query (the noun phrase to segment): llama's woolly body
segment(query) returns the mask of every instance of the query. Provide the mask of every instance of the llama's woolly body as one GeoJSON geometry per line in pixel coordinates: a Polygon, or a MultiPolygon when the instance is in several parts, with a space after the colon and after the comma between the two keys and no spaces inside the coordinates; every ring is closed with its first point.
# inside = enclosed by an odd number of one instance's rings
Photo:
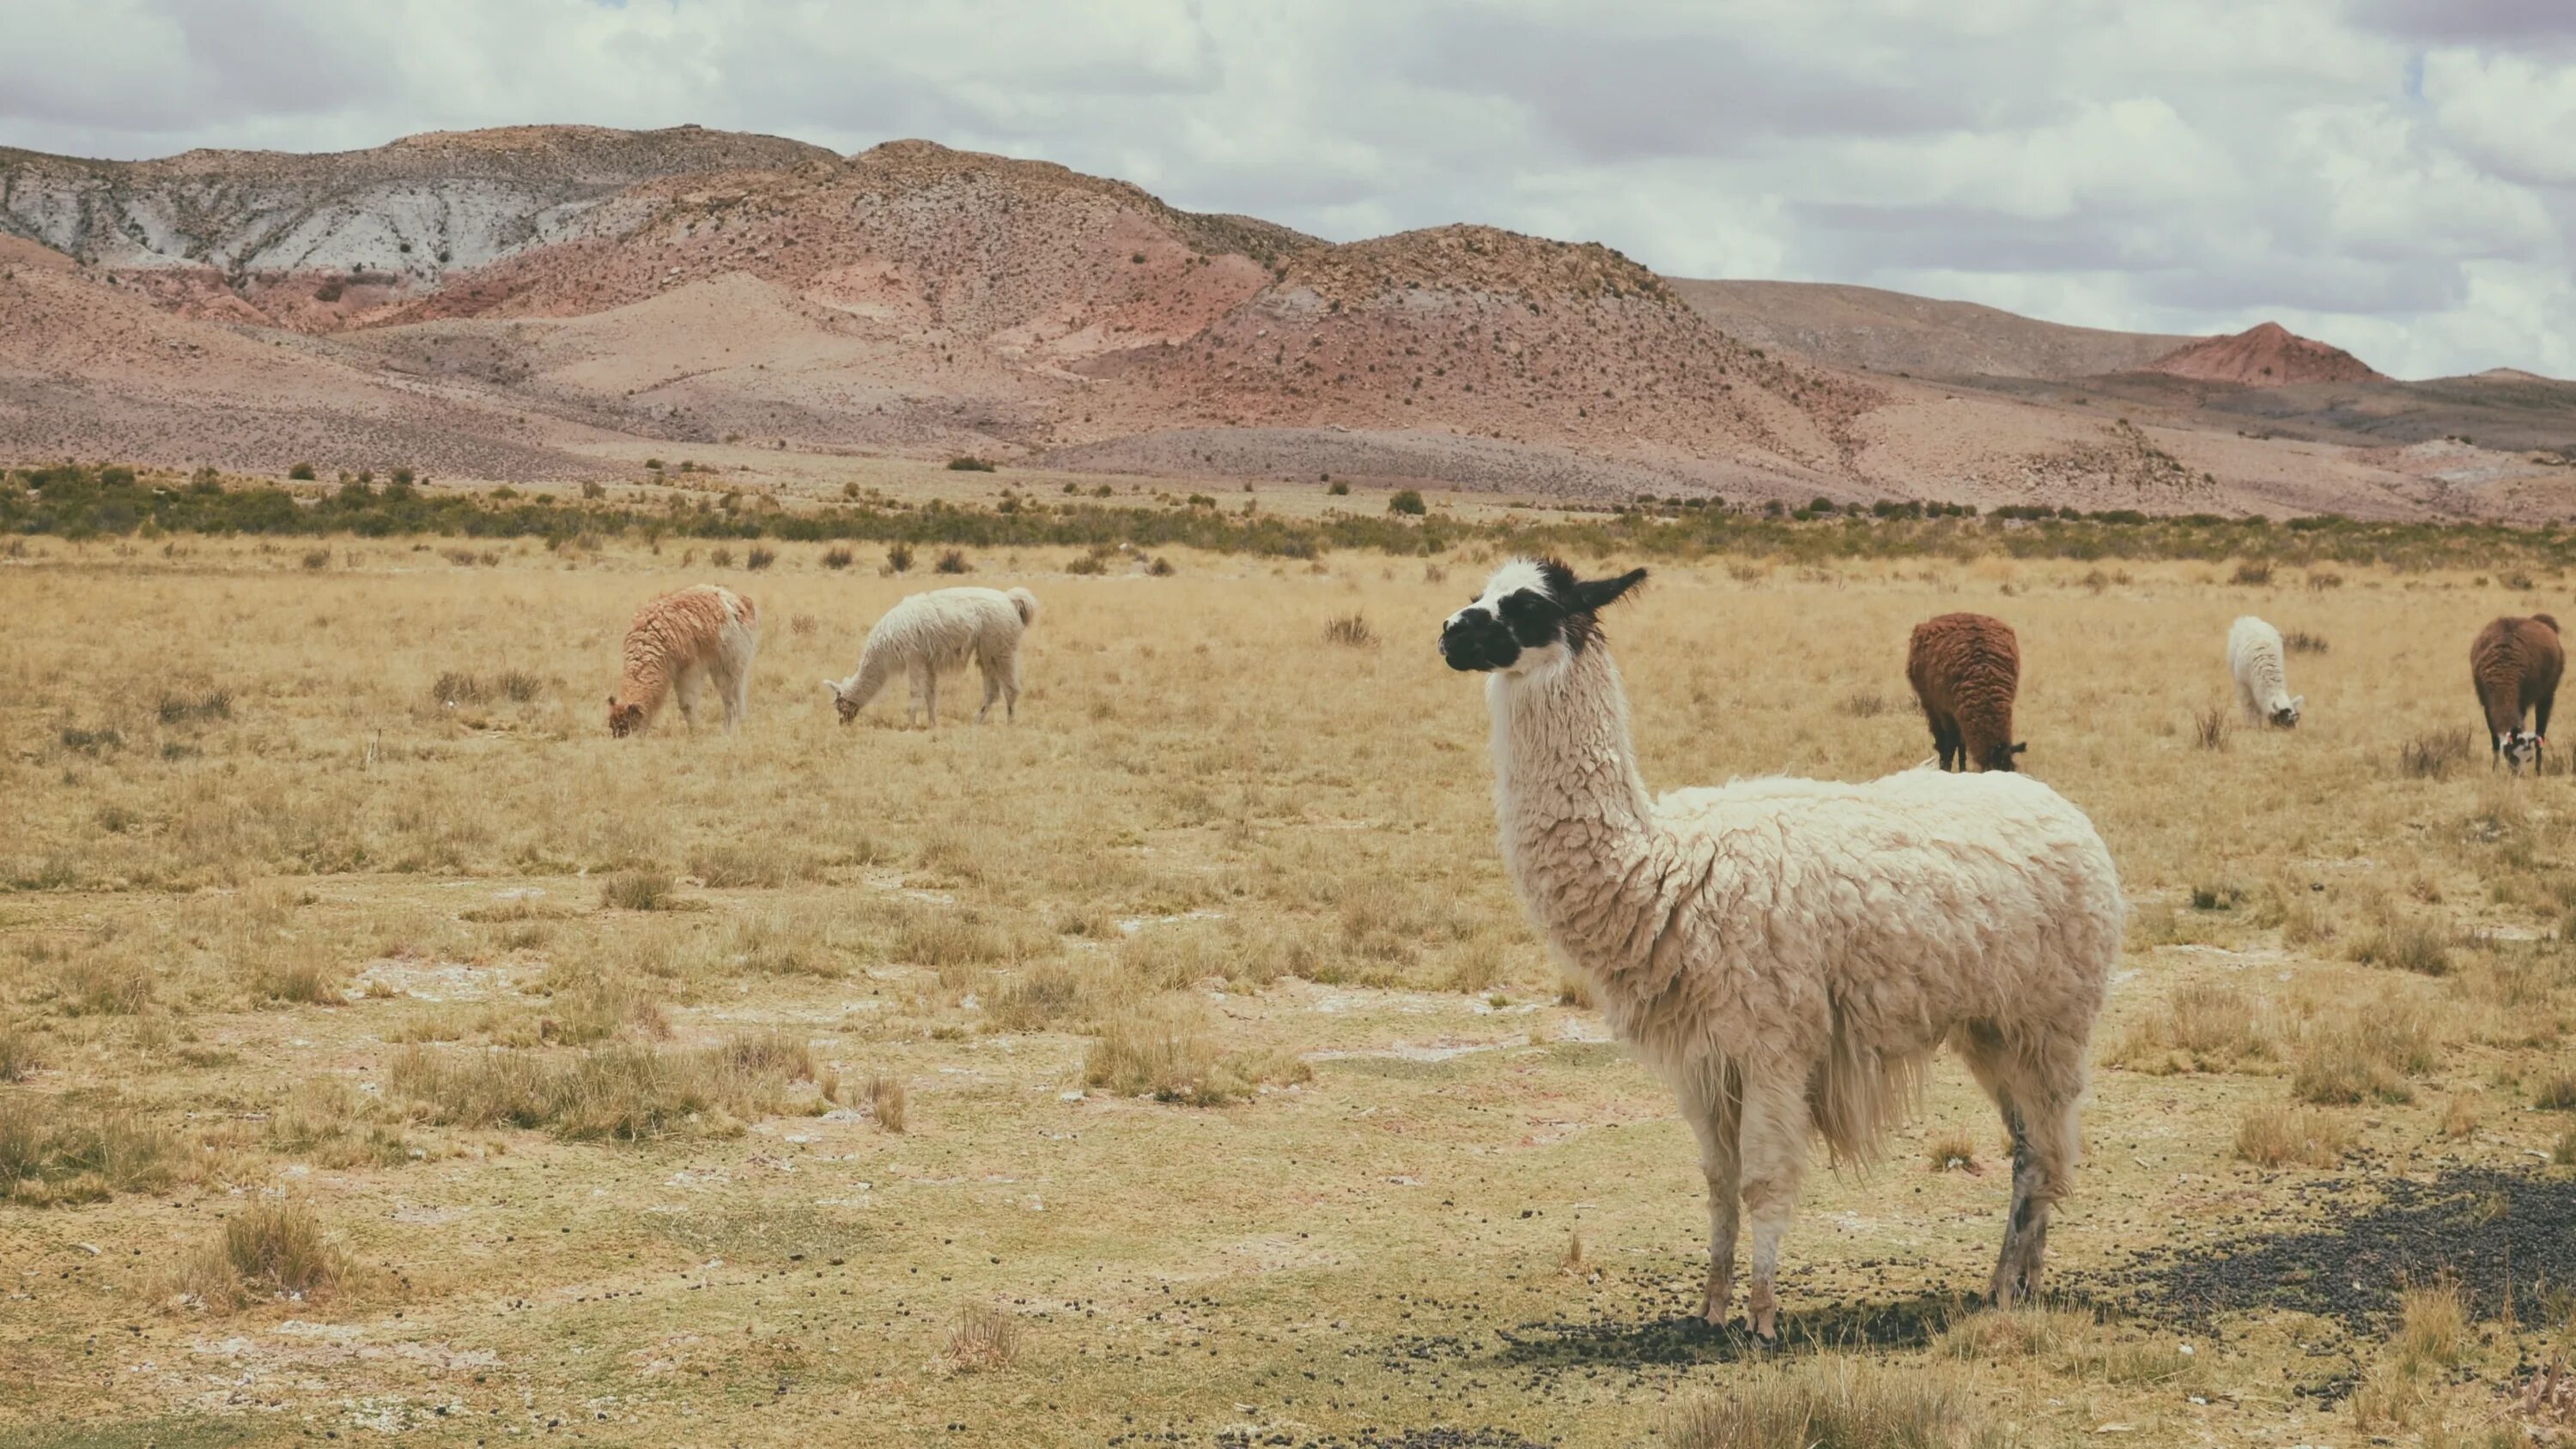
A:
{"type": "Polygon", "coordinates": [[[986,694],[975,719],[982,721],[998,697],[1005,701],[1006,718],[1014,719],[1019,695],[1018,651],[1024,632],[1037,618],[1038,601],[1026,587],[1004,591],[980,587],[957,587],[908,596],[891,609],[870,629],[854,674],[841,681],[825,681],[844,723],[853,718],[899,673],[910,679],[908,722],[925,707],[935,726],[938,676],[975,663],[982,674],[986,694]]]}
{"type": "MultiPolygon", "coordinates": [[[[1505,859],[1516,886],[1556,948],[1593,978],[1612,1028],[1668,1079],[1778,1073],[1809,1083],[1817,1130],[1840,1157],[1867,1159],[1903,1110],[1924,1058],[1964,1022],[1993,1023],[2006,1037],[2086,1037],[2116,960],[2124,912],[2112,858],[2087,818],[2046,785],[2014,773],[1962,777],[1914,769],[1863,784],[1772,777],[1670,792],[1650,802],[1627,754],[1625,708],[1606,709],[1569,736],[1565,703],[1497,674],[1491,688],[1505,859]],[[1584,787],[1560,794],[1551,780],[1584,787]]],[[[1617,691],[1616,667],[1596,648],[1567,664],[1572,693],[1617,691]]]]}
{"type": "Polygon", "coordinates": [[[1918,624],[1910,636],[1907,674],[1931,729],[1942,767],[1949,770],[1955,757],[1959,768],[2010,771],[2020,747],[2011,740],[2019,664],[2017,638],[2009,626],[1987,615],[1954,612],[1918,624]]]}
{"type": "Polygon", "coordinates": [[[698,691],[707,680],[716,683],[724,709],[724,730],[730,735],[746,712],[749,670],[758,646],[757,608],[749,598],[717,585],[698,585],[656,597],[637,612],[624,639],[621,687],[609,700],[611,732],[618,737],[648,729],[667,698],[676,692],[684,717],[693,724],[698,691]]]}
{"type": "Polygon", "coordinates": [[[2296,726],[2301,716],[2305,697],[2290,695],[2286,682],[2285,646],[2280,632],[2266,621],[2251,615],[2235,619],[2227,638],[2227,659],[2242,710],[2248,722],[2266,722],[2285,727],[2296,726]]]}
{"type": "Polygon", "coordinates": [[[2485,718],[2492,753],[2501,757],[2517,772],[2526,761],[2536,760],[2543,745],[2565,659],[2556,619],[2546,613],[2525,617],[2498,617],[2476,635],[2471,649],[2472,681],[2485,718]],[[2531,731],[2522,729],[2526,713],[2534,719],[2531,731]]]}
{"type": "Polygon", "coordinates": [[[2090,1033],[2118,955],[2125,910],[2112,857],[2086,817],[2046,785],[2006,772],[1968,776],[1913,769],[1866,784],[1766,778],[1649,798],[1631,752],[1624,689],[1588,614],[1569,617],[1562,641],[1527,645],[1540,626],[1510,621],[1514,564],[1443,632],[1452,667],[1487,669],[1502,853],[1518,894],[1555,950],[1590,979],[1613,1029],[1673,1084],[1700,1141],[1711,1194],[1711,1271],[1705,1312],[1722,1318],[1731,1292],[1739,1196],[1754,1225],[1753,1308],[1756,1333],[1771,1333],[1776,1255],[1814,1132],[1842,1158],[1867,1158],[1908,1105],[1931,1051],[1947,1040],[2000,1104],[2018,1145],[2013,1212],[1993,1290],[2006,1302],[2036,1289],[2050,1206],[2067,1190],[2090,1033]],[[1460,619],[1487,610],[1504,625],[1460,619]],[[1507,626],[1523,647],[1496,642],[1507,626]]]}

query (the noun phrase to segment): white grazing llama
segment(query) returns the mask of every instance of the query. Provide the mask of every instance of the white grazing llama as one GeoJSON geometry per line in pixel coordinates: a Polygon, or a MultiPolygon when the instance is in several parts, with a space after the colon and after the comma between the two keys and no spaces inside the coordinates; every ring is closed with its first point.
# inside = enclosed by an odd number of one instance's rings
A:
{"type": "Polygon", "coordinates": [[[1003,591],[981,587],[955,587],[908,596],[891,609],[868,632],[855,673],[843,681],[824,681],[844,725],[856,717],[899,669],[908,675],[911,687],[907,724],[925,707],[935,728],[938,675],[975,662],[985,685],[983,704],[974,718],[981,723],[998,697],[1005,702],[1006,720],[1014,720],[1019,693],[1018,652],[1023,635],[1038,613],[1038,601],[1026,587],[1003,591]]]}
{"type": "Polygon", "coordinates": [[[1514,560],[1497,571],[1477,601],[1446,620],[1439,646],[1451,668],[1487,672],[1502,857],[1519,895],[1553,947],[1588,977],[1615,1032],[1671,1082],[1698,1137],[1711,1198],[1711,1262],[1702,1314],[1723,1323],[1731,1301],[1739,1199],[1752,1220],[1751,1331],[1776,1342],[1775,1270],[1814,1132],[1841,1158],[1866,1158],[1916,1094],[1931,1051],[1946,1039],[1998,1104],[2015,1143],[2011,1214],[1990,1293],[2007,1304],[2038,1289],[2052,1204],[2068,1191],[2090,1033],[2118,954],[2125,910],[2112,858],[2087,818],[2047,786],[2018,773],[1910,770],[1867,784],[1769,778],[1648,797],[1631,749],[1626,697],[1595,617],[1646,573],[1580,583],[1561,563],[1514,560]]]}
{"type": "Polygon", "coordinates": [[[2258,617],[2249,615],[2236,618],[2227,638],[2227,659],[2243,714],[2249,723],[2267,723],[2284,728],[2296,727],[2301,717],[2305,696],[2290,696],[2286,683],[2284,640],[2278,629],[2258,617]]]}
{"type": "Polygon", "coordinates": [[[746,712],[749,672],[758,644],[757,610],[751,600],[719,585],[697,585],[653,598],[635,615],[624,641],[621,688],[609,697],[609,728],[617,738],[646,731],[669,693],[676,693],[684,719],[694,726],[696,698],[702,685],[712,677],[723,701],[723,730],[730,736],[746,712]]]}

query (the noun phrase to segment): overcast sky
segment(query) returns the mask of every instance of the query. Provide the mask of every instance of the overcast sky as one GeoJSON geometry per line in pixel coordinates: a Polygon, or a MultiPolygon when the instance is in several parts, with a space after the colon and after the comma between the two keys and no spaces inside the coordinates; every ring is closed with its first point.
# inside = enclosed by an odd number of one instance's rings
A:
{"type": "Polygon", "coordinates": [[[1338,241],[1461,219],[1614,246],[1666,274],[1852,282],[1968,300],[2089,326],[2204,334],[2275,318],[2405,377],[2514,366],[2576,378],[2576,0],[1706,0],[1702,3],[1144,0],[866,3],[740,0],[0,0],[0,145],[129,159],[202,146],[345,150],[421,130],[542,121],[652,127],[686,122],[788,135],[847,151],[910,135],[1131,179],[1182,207],[1256,213],[1338,241]]]}

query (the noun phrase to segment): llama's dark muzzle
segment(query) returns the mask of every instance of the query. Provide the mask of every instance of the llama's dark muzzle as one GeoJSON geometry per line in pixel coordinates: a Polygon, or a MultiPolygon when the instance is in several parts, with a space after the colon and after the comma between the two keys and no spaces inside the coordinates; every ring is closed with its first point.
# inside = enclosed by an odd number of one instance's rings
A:
{"type": "Polygon", "coordinates": [[[1521,646],[1508,626],[1492,614],[1480,608],[1471,608],[1451,617],[1444,626],[1439,639],[1439,650],[1450,668],[1463,672],[1488,671],[1507,667],[1518,658],[1521,646]]]}

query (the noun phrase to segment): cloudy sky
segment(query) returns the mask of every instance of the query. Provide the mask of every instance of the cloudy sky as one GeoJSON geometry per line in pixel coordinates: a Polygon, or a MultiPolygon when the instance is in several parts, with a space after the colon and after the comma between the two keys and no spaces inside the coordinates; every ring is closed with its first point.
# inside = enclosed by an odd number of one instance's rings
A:
{"type": "Polygon", "coordinates": [[[2406,377],[2513,366],[2576,378],[2576,0],[1704,0],[1700,3],[1389,0],[917,0],[887,4],[787,0],[0,0],[0,145],[134,158],[201,146],[343,150],[421,130],[546,121],[649,127],[689,122],[790,135],[846,151],[910,135],[1128,178],[1189,209],[1253,212],[1339,241],[1458,219],[1611,244],[1667,274],[1853,282],[1988,303],[2057,320],[2137,330],[2214,333],[2274,317],[2406,377]]]}

